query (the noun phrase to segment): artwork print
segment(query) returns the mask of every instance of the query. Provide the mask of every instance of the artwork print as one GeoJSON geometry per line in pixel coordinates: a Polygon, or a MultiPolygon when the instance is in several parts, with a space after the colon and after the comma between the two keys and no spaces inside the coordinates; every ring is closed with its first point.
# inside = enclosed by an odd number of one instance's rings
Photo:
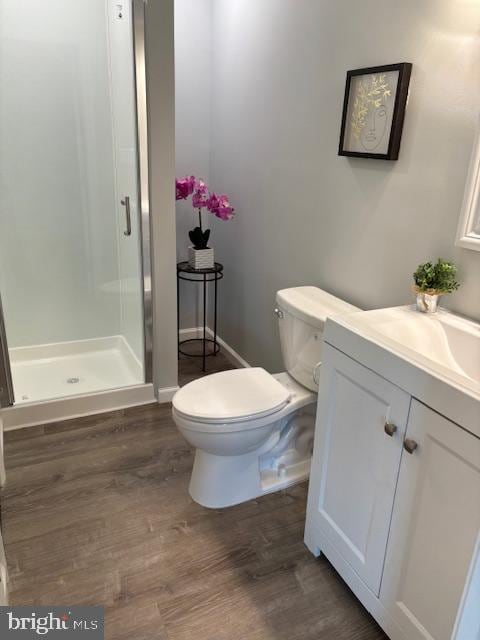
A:
{"type": "Polygon", "coordinates": [[[345,155],[393,160],[398,158],[411,66],[407,63],[397,64],[348,72],[343,113],[339,155],[345,155]]]}

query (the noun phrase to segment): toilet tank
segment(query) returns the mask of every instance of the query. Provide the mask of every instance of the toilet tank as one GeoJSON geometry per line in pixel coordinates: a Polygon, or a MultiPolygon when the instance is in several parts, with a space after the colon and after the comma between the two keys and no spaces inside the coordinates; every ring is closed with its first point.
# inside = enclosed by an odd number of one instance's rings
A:
{"type": "Polygon", "coordinates": [[[278,317],[282,354],[285,367],[288,373],[302,385],[313,391],[318,391],[318,379],[319,369],[318,365],[321,361],[322,340],[324,327],[327,317],[360,311],[360,309],[312,285],[279,290],[276,295],[276,313],[278,317]]]}

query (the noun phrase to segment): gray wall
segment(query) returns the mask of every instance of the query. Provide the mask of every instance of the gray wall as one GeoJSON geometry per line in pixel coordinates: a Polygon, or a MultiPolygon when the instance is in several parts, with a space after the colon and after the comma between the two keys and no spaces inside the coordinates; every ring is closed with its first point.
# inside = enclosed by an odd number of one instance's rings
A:
{"type": "MultiPolygon", "coordinates": [[[[212,0],[175,0],[175,88],[176,110],[176,175],[180,177],[193,174],[209,183],[210,176],[211,123],[212,71],[212,0]]],[[[176,204],[177,218],[177,257],[178,261],[187,259],[187,249],[189,244],[188,231],[198,224],[198,217],[193,211],[190,201],[180,201],[176,204]]],[[[182,282],[180,318],[182,328],[197,327],[200,323],[198,300],[199,288],[195,285],[182,282]]],[[[206,213],[203,220],[207,222],[206,213]]]]}
{"type": "Polygon", "coordinates": [[[227,275],[220,288],[219,334],[250,362],[275,370],[282,368],[276,323],[272,314],[276,289],[303,284],[316,285],[366,309],[409,303],[411,275],[418,263],[440,256],[456,260],[460,268],[461,290],[444,301],[454,310],[480,320],[480,253],[453,247],[480,99],[480,60],[477,34],[480,23],[480,4],[449,0],[365,0],[358,2],[343,0],[215,0],[213,16],[213,76],[211,178],[214,187],[228,192],[238,211],[233,222],[216,221],[212,234],[217,257],[225,263],[227,275]],[[346,70],[401,61],[413,62],[414,67],[400,159],[393,162],[338,157],[337,150],[346,70]]]}

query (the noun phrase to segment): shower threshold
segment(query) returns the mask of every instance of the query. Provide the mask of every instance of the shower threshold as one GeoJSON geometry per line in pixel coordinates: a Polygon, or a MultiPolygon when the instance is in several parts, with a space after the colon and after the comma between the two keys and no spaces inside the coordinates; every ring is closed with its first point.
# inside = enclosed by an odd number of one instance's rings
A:
{"type": "Polygon", "coordinates": [[[16,406],[23,404],[103,391],[113,389],[143,384],[144,378],[142,365],[123,336],[109,336],[101,338],[15,348],[9,349],[16,406]]]}

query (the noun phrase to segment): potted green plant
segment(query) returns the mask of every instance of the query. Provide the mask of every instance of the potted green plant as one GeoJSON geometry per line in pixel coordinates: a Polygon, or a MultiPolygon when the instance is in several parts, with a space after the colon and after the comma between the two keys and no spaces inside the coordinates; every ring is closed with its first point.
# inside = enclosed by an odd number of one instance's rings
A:
{"type": "Polygon", "coordinates": [[[413,275],[414,283],[413,289],[416,294],[416,310],[426,313],[436,313],[440,296],[454,291],[459,288],[459,284],[456,280],[457,266],[452,262],[439,258],[436,263],[429,262],[419,265],[413,275]]]}

